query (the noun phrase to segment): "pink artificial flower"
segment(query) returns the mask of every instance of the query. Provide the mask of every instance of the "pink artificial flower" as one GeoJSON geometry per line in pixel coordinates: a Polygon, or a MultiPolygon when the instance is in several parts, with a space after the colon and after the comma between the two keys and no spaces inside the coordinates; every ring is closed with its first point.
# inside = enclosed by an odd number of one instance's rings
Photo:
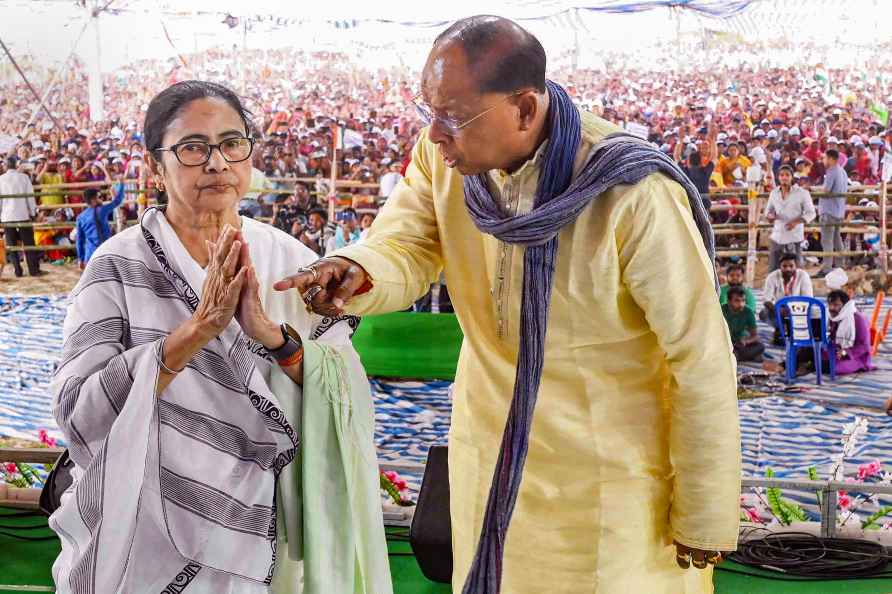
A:
{"type": "Polygon", "coordinates": [[[18,470],[16,464],[14,463],[9,462],[4,465],[4,468],[7,473],[12,474],[16,473],[18,470]]]}
{"type": "Polygon", "coordinates": [[[394,481],[394,485],[397,489],[399,491],[404,491],[408,489],[408,486],[405,480],[400,479],[396,481],[394,481]]]}
{"type": "Polygon", "coordinates": [[[383,472],[384,476],[391,482],[395,482],[399,478],[396,472],[394,471],[387,471],[383,472]]]}
{"type": "Polygon", "coordinates": [[[838,504],[841,509],[847,509],[851,504],[851,499],[845,491],[838,491],[838,504]]]}
{"type": "Polygon", "coordinates": [[[38,435],[40,442],[43,443],[47,440],[48,436],[47,432],[45,429],[41,429],[40,431],[39,429],[38,435]]]}
{"type": "Polygon", "coordinates": [[[762,521],[755,509],[749,508],[745,508],[745,512],[750,522],[757,523],[762,523],[762,521]]]}
{"type": "Polygon", "coordinates": [[[858,465],[858,480],[863,481],[868,478],[880,475],[881,473],[881,464],[877,459],[867,464],[858,465]]]}

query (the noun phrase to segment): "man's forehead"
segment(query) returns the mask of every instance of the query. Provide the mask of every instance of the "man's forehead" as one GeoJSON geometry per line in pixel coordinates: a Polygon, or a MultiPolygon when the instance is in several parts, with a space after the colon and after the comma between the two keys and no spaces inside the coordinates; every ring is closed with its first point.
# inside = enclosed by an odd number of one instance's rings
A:
{"type": "Polygon", "coordinates": [[[458,106],[473,100],[479,95],[475,83],[475,79],[469,67],[465,53],[458,44],[453,43],[432,51],[422,73],[422,85],[421,90],[425,99],[436,109],[446,109],[458,106]]]}

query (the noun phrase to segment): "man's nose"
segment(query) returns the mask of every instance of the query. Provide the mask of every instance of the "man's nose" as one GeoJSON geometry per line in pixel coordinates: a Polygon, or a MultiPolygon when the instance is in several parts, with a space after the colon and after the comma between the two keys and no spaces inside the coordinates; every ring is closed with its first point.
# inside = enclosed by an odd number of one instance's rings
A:
{"type": "Polygon", "coordinates": [[[436,144],[448,144],[453,142],[453,137],[449,134],[445,132],[441,124],[435,118],[429,128],[429,139],[436,144]]]}

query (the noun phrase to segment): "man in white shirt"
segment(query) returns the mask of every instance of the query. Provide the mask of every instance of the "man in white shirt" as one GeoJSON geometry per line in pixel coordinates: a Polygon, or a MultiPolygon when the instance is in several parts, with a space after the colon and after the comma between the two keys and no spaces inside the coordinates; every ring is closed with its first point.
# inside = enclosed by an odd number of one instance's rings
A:
{"type": "MultiPolygon", "coordinates": [[[[37,205],[34,196],[24,198],[9,198],[0,200],[0,223],[6,224],[13,223],[30,223],[36,219],[37,205]]],[[[33,194],[34,190],[29,176],[17,170],[19,162],[18,158],[14,156],[9,156],[6,161],[8,170],[0,177],[0,195],[12,195],[33,194]]],[[[25,247],[34,247],[33,227],[29,225],[4,227],[7,247],[17,246],[20,242],[25,247]]],[[[26,251],[26,258],[29,274],[33,276],[39,276],[39,253],[35,251],[26,251]]],[[[16,276],[20,278],[23,274],[21,263],[21,253],[17,251],[8,251],[9,257],[14,266],[16,276]]]]}
{"type": "MultiPolygon", "coordinates": [[[[779,345],[783,344],[775,313],[775,303],[784,297],[793,296],[799,296],[814,297],[813,288],[811,279],[806,271],[798,268],[798,256],[793,253],[785,253],[780,256],[779,269],[772,272],[766,277],[763,289],[764,306],[760,316],[761,320],[772,325],[775,329],[773,343],[779,345]]],[[[818,315],[817,324],[817,333],[820,334],[820,315],[818,311],[812,311],[812,317],[818,315]]]]}
{"type": "Polygon", "coordinates": [[[388,164],[388,172],[381,176],[379,183],[379,197],[387,198],[399,182],[403,177],[400,173],[401,164],[398,162],[388,164]]]}
{"type": "Polygon", "coordinates": [[[757,167],[760,172],[757,181],[762,183],[766,186],[770,186],[774,184],[772,168],[769,164],[769,155],[767,151],[768,141],[764,130],[756,129],[753,134],[753,145],[749,151],[749,157],[753,164],[753,168],[757,167]]]}
{"type": "Polygon", "coordinates": [[[780,168],[778,174],[779,186],[770,193],[766,209],[766,219],[774,225],[770,238],[769,273],[778,269],[780,256],[785,253],[794,253],[798,258],[797,262],[801,265],[801,245],[804,240],[804,226],[816,218],[816,211],[810,193],[801,186],[793,184],[793,169],[786,165],[780,168]]]}

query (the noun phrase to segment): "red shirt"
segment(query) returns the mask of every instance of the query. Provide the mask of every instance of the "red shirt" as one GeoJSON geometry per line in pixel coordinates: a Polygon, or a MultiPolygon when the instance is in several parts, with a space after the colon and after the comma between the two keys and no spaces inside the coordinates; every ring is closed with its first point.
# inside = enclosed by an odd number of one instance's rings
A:
{"type": "Polygon", "coordinates": [[[866,183],[871,177],[871,160],[869,155],[865,154],[861,157],[856,159],[854,171],[862,183],[866,183]]]}

